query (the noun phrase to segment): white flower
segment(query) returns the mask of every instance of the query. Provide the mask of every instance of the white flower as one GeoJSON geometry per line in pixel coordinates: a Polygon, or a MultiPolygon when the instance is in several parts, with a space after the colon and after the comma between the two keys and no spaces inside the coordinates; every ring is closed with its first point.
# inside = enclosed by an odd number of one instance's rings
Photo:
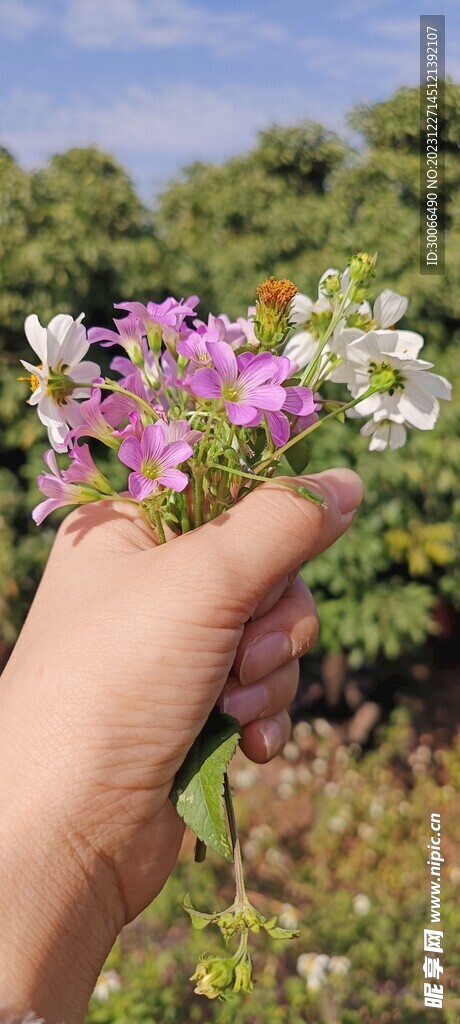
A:
{"type": "Polygon", "coordinates": [[[325,955],[320,955],[313,953],[308,953],[300,955],[297,961],[297,970],[298,974],[306,979],[308,988],[312,991],[317,991],[327,982],[326,972],[329,962],[329,957],[325,955]]]}
{"type": "Polygon", "coordinates": [[[32,394],[29,400],[29,405],[36,405],[39,418],[48,429],[49,439],[53,448],[58,451],[66,451],[65,439],[71,426],[76,426],[80,421],[79,405],[74,399],[90,397],[91,389],[87,385],[100,375],[100,368],[96,363],[88,361],[80,362],[90,346],[82,323],[83,313],[75,320],[68,314],[59,314],[52,319],[46,328],[42,327],[37,316],[33,314],[27,317],[25,323],[25,333],[30,345],[41,361],[35,366],[21,359],[22,365],[29,371],[32,394]]]}
{"type": "Polygon", "coordinates": [[[337,955],[330,958],[328,966],[329,973],[344,977],[348,972],[351,966],[351,961],[346,957],[337,955]]]}
{"type": "Polygon", "coordinates": [[[114,970],[110,970],[101,972],[93,992],[93,997],[101,1001],[108,1001],[111,992],[120,990],[121,986],[121,981],[118,973],[114,970]]]}
{"type": "Polygon", "coordinates": [[[316,338],[309,332],[305,330],[296,333],[288,341],[282,354],[287,357],[293,362],[297,364],[298,369],[304,369],[312,360],[316,353],[318,346],[318,338],[316,338]]]}
{"type": "Polygon", "coordinates": [[[372,396],[359,403],[358,409],[359,415],[372,415],[379,420],[386,418],[396,423],[406,423],[419,429],[428,430],[433,428],[439,414],[439,399],[450,400],[451,384],[443,377],[427,372],[433,364],[403,354],[411,345],[416,346],[419,336],[411,337],[412,332],[373,330],[364,335],[356,329],[346,329],[336,340],[336,349],[341,357],[341,363],[331,372],[330,379],[338,383],[346,383],[354,399],[363,394],[371,384],[379,379],[388,381],[393,374],[394,384],[390,390],[372,396]]]}
{"type": "Polygon", "coordinates": [[[297,929],[300,915],[299,911],[290,904],[288,903],[282,905],[278,920],[278,924],[282,927],[291,930],[297,929]]]}
{"type": "Polygon", "coordinates": [[[297,291],[292,303],[290,318],[291,322],[295,324],[304,324],[311,319],[311,315],[314,305],[313,301],[309,297],[297,291]]]}
{"type": "Polygon", "coordinates": [[[407,435],[402,416],[392,415],[387,417],[383,411],[376,414],[374,419],[369,420],[361,429],[360,432],[363,436],[371,436],[369,447],[369,451],[382,451],[388,447],[395,449],[402,447],[405,443],[407,435]],[[379,420],[376,416],[380,416],[379,420]]]}
{"type": "Polygon", "coordinates": [[[394,325],[406,312],[408,305],[408,299],[386,288],[377,298],[374,305],[373,314],[373,319],[376,327],[385,329],[394,325]]]}
{"type": "Polygon", "coordinates": [[[359,916],[365,916],[368,914],[371,907],[371,900],[364,894],[360,893],[353,899],[353,909],[355,913],[359,916]]]}

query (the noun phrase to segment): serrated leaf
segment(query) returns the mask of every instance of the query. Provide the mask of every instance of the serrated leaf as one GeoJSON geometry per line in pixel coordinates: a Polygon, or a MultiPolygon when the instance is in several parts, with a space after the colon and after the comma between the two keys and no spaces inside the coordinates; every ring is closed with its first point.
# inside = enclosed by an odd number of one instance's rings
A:
{"type": "Polygon", "coordinates": [[[285,456],[289,464],[296,474],[301,474],[307,466],[310,458],[311,450],[310,444],[307,438],[299,440],[299,441],[286,451],[285,456]]]}
{"type": "Polygon", "coordinates": [[[235,751],[241,732],[240,725],[236,719],[214,708],[206,724],[194,743],[176,777],[170,797],[178,812],[188,826],[204,843],[226,860],[232,861],[233,857],[227,831],[223,798],[224,776],[227,766],[235,751]]]}
{"type": "Polygon", "coordinates": [[[192,925],[195,929],[200,930],[204,928],[215,919],[215,915],[197,911],[192,905],[189,893],[186,893],[183,898],[182,903],[183,908],[189,915],[191,919],[192,925]]]}

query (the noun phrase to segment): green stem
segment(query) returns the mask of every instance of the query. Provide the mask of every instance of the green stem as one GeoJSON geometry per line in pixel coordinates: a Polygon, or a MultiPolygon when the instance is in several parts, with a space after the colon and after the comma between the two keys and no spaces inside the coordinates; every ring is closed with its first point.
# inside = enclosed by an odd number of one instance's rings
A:
{"type": "MultiPolygon", "coordinates": [[[[278,459],[283,454],[291,447],[328,421],[335,418],[349,409],[354,407],[365,399],[377,393],[377,389],[371,385],[362,395],[328,414],[320,419],[288,442],[276,451],[275,456],[262,462],[256,467],[258,471],[264,470],[272,462],[274,458],[278,459]]],[[[255,473],[253,478],[257,479],[255,473]]]]}
{"type": "Polygon", "coordinates": [[[160,544],[166,543],[166,538],[164,530],[163,524],[160,513],[156,511],[152,513],[160,544]]]}
{"type": "Polygon", "coordinates": [[[182,494],[180,503],[181,521],[181,529],[182,535],[190,531],[190,522],[188,513],[187,500],[185,494],[182,494]]]}
{"type": "MultiPolygon", "coordinates": [[[[320,340],[320,344],[312,363],[306,369],[301,382],[302,386],[313,386],[315,375],[320,365],[322,352],[326,344],[332,335],[335,328],[345,313],[347,306],[347,300],[349,300],[348,305],[351,304],[351,292],[354,286],[351,281],[349,286],[329,324],[323,336],[320,340]]],[[[315,382],[315,387],[319,386],[315,382]]]]}
{"type": "Polygon", "coordinates": [[[157,415],[149,404],[143,399],[132,392],[122,387],[115,382],[105,379],[103,384],[99,385],[100,387],[110,391],[123,394],[133,400],[151,416],[155,420],[159,419],[157,415]]]}
{"type": "Polygon", "coordinates": [[[203,523],[203,494],[202,483],[203,473],[200,471],[195,471],[194,477],[193,496],[194,527],[200,527],[203,523]]]}
{"type": "Polygon", "coordinates": [[[234,860],[236,891],[236,904],[244,904],[247,899],[245,886],[240,844],[231,790],[227,773],[224,774],[224,797],[230,832],[232,846],[234,854],[234,860]]]}

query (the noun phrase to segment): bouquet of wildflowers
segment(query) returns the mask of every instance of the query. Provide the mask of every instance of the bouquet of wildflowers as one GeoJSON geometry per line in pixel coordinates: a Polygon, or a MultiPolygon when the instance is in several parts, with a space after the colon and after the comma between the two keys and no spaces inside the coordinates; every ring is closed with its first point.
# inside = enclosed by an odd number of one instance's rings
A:
{"type": "MultiPolygon", "coordinates": [[[[407,309],[407,299],[385,289],[370,308],[368,296],[377,258],[362,253],[351,256],[344,273],[329,268],[321,277],[316,302],[301,294],[290,281],[270,278],[258,286],[256,302],[245,317],[231,323],[226,315],[210,315],[206,323],[196,317],[197,295],[177,302],[172,296],[161,303],[122,302],[115,305],[124,313],[114,321],[116,330],[93,327],[87,333],[80,318],[58,313],[45,329],[34,314],[25,323],[26,336],[40,363],[36,366],[24,361],[32,391],[29,401],[48,430],[51,447],[44,456],[47,471],[37,478],[44,498],[32,512],[37,525],[55,508],[113,499],[134,503],[160,543],[212,520],[274,474],[283,455],[295,473],[302,473],[309,461],[310,435],[334,419],[344,422],[346,416],[367,417],[360,432],[369,438],[371,451],[404,445],[408,428],[433,429],[439,413],[439,399],[450,398],[450,383],[431,372],[432,364],[417,358],[424,339],[414,332],[394,328],[407,309]],[[111,449],[127,470],[126,490],[119,494],[93,460],[87,439],[94,439],[111,449]],[[99,364],[85,359],[90,344],[121,348],[110,364],[117,379],[102,377],[99,364]],[[58,467],[56,452],[66,454],[66,468],[58,467]]],[[[195,991],[212,999],[252,988],[248,932],[264,930],[274,938],[289,938],[299,933],[280,928],[275,917],[266,919],[250,904],[245,890],[240,848],[226,769],[239,740],[239,722],[215,708],[177,776],[171,797],[178,811],[197,836],[197,859],[202,859],[207,846],[235,864],[236,898],[225,912],[206,914],[194,909],[187,895],[183,904],[197,929],[216,923],[227,942],[236,938],[236,950],[229,958],[203,956],[193,976],[195,991]]],[[[279,485],[292,487],[308,501],[323,501],[295,478],[279,480],[279,485]]]]}

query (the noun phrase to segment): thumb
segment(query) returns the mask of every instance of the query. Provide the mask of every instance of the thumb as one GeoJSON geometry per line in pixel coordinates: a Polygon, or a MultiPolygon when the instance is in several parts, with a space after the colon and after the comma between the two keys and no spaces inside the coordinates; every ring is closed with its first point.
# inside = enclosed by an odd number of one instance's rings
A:
{"type": "Polygon", "coordinates": [[[344,468],[335,468],[310,476],[284,479],[307,487],[325,499],[326,507],[318,506],[296,493],[294,489],[282,486],[274,480],[262,485],[226,512],[200,529],[195,536],[203,551],[203,559],[209,567],[217,567],[221,584],[226,593],[234,594],[239,604],[243,604],[246,614],[251,615],[264,594],[284,577],[298,569],[300,565],[326,549],[347,530],[363,497],[363,487],[360,477],[352,471],[344,468]]]}

